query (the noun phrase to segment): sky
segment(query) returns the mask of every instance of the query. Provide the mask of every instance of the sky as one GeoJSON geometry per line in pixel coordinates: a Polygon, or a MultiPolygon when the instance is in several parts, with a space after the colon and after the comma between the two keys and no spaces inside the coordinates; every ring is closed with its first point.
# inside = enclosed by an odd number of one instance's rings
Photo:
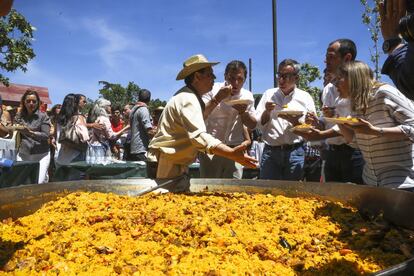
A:
{"type": "MultiPolygon", "coordinates": [[[[218,81],[223,81],[224,67],[232,60],[241,60],[248,64],[248,59],[252,58],[252,92],[258,95],[273,86],[273,55],[272,0],[76,0],[14,0],[14,8],[25,16],[35,28],[33,46],[36,56],[29,64],[27,72],[6,73],[12,83],[24,84],[47,87],[53,104],[61,103],[67,93],[81,93],[92,99],[99,98],[100,80],[126,85],[131,81],[151,91],[153,99],[168,100],[184,83],[175,79],[185,59],[194,54],[204,54],[209,60],[222,62],[213,68],[218,81]]],[[[293,58],[301,63],[307,62],[319,67],[322,72],[325,67],[324,58],[328,43],[338,38],[350,38],[356,42],[358,50],[358,59],[369,63],[372,44],[367,27],[361,23],[362,7],[359,0],[278,0],[277,4],[278,44],[278,59],[293,58]]],[[[313,85],[320,86],[320,81],[313,85]]],[[[247,80],[244,88],[248,88],[247,80]]]]}

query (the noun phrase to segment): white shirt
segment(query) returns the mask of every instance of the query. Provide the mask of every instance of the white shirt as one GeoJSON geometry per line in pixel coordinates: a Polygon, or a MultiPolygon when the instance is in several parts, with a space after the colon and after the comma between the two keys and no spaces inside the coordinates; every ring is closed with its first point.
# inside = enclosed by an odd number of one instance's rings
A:
{"type": "MultiPolygon", "coordinates": [[[[324,87],[322,95],[322,102],[323,106],[331,107],[335,107],[335,112],[334,117],[346,117],[351,115],[351,109],[350,100],[348,99],[341,98],[337,89],[333,84],[329,83],[324,87]]],[[[347,143],[342,135],[336,137],[328,138],[324,141],[330,145],[341,145],[347,143]]],[[[337,132],[339,132],[339,128],[336,124],[324,121],[325,125],[325,129],[333,129],[337,132]]]]}
{"type": "Polygon", "coordinates": [[[323,107],[324,106],[331,107],[335,107],[335,102],[337,97],[339,97],[339,93],[337,89],[332,83],[328,83],[324,88],[323,90],[321,99],[323,107]]]}
{"type": "MultiPolygon", "coordinates": [[[[235,109],[231,106],[222,101],[211,113],[205,121],[207,130],[207,133],[229,145],[239,145],[245,140],[243,132],[243,125],[241,117],[235,109]]],[[[252,103],[248,105],[246,110],[251,116],[255,117],[254,101],[253,94],[249,91],[243,88],[242,87],[239,94],[231,96],[225,100],[245,99],[250,100],[252,103]]],[[[211,91],[203,95],[202,99],[207,104],[218,92],[225,84],[223,83],[215,83],[211,91]]]]}
{"type": "Polygon", "coordinates": [[[312,112],[316,114],[315,104],[310,94],[302,90],[295,88],[289,95],[285,96],[283,92],[278,88],[272,88],[265,91],[257,107],[256,116],[258,123],[258,127],[262,130],[263,136],[263,141],[270,146],[277,146],[297,143],[302,141],[302,138],[289,130],[292,126],[288,121],[278,117],[276,111],[281,110],[283,105],[288,105],[289,110],[295,110],[304,111],[305,114],[300,119],[303,123],[307,111],[308,112],[312,112]],[[274,110],[271,111],[270,116],[270,120],[264,125],[261,124],[261,118],[264,111],[266,102],[273,102],[277,104],[274,110]]]}

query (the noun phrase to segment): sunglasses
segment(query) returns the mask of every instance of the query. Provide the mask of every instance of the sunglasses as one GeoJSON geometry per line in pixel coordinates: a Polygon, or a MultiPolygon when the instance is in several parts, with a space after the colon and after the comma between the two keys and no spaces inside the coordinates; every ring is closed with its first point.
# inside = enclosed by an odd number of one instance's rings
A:
{"type": "Polygon", "coordinates": [[[37,104],[37,100],[27,99],[25,101],[26,103],[30,103],[37,104]]]}
{"type": "Polygon", "coordinates": [[[284,79],[288,80],[296,76],[296,74],[292,73],[287,73],[283,74],[281,73],[277,73],[277,78],[280,79],[284,79]]]}

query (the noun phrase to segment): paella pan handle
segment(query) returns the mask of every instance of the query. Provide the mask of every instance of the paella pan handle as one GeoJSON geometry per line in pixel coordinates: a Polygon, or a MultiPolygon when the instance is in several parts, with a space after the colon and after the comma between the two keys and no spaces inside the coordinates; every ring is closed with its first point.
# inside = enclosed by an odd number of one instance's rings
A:
{"type": "Polygon", "coordinates": [[[414,258],[411,259],[399,264],[392,267],[373,274],[371,275],[376,276],[393,276],[414,275],[414,258]]]}
{"type": "Polygon", "coordinates": [[[140,191],[135,195],[137,196],[141,196],[145,194],[149,193],[158,189],[163,188],[171,184],[176,183],[181,180],[185,177],[186,177],[186,174],[184,174],[180,176],[169,180],[159,185],[152,187],[151,188],[140,191]]]}

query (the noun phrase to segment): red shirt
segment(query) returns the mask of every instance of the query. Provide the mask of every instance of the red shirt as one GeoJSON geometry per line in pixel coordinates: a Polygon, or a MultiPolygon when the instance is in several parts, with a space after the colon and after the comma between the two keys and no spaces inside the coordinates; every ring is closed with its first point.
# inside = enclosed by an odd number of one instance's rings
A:
{"type": "Polygon", "coordinates": [[[115,124],[111,119],[111,125],[112,129],[114,132],[118,132],[122,130],[124,126],[124,124],[122,120],[120,120],[119,119],[118,124],[115,124]]]}

